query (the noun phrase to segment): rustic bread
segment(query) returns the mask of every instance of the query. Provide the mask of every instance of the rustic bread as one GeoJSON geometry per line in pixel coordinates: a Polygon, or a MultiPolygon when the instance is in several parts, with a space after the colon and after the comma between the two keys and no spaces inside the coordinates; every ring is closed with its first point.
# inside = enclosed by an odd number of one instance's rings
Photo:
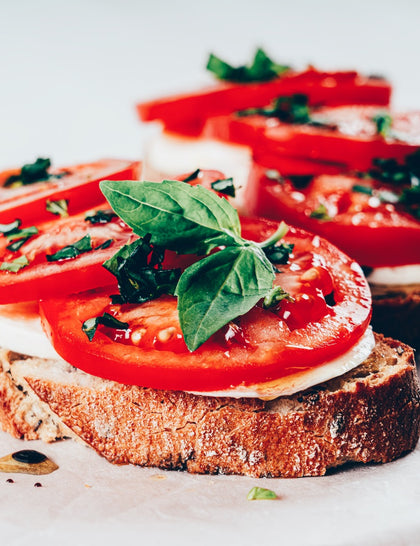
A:
{"type": "Polygon", "coordinates": [[[90,376],[63,362],[29,358],[5,351],[0,355],[3,369],[1,384],[0,424],[14,436],[28,439],[39,437],[48,441],[76,435],[113,463],[128,463],[172,469],[186,469],[190,472],[240,474],[253,476],[292,477],[323,475],[327,469],[349,462],[388,462],[413,449],[418,441],[420,426],[420,398],[418,378],[411,347],[376,335],[377,343],[371,355],[358,367],[342,376],[294,395],[273,400],[217,398],[124,385],[90,376]]]}
{"type": "Polygon", "coordinates": [[[371,284],[373,313],[372,318],[372,325],[375,331],[381,332],[386,336],[401,340],[420,351],[420,285],[409,285],[393,286],[379,285],[371,284]]]}

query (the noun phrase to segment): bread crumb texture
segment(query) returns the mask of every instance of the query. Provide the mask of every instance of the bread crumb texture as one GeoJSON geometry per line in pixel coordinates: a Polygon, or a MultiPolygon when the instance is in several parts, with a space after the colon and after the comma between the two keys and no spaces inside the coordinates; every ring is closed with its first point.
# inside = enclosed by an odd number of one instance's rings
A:
{"type": "Polygon", "coordinates": [[[112,463],[125,463],[202,473],[240,474],[256,477],[294,477],[323,475],[328,469],[349,462],[388,462],[413,449],[418,441],[420,426],[420,403],[419,384],[412,351],[407,345],[376,335],[377,343],[370,357],[361,365],[342,376],[291,396],[265,401],[257,399],[235,399],[203,396],[124,385],[90,376],[62,362],[28,358],[5,351],[1,352],[0,407],[0,425],[14,436],[27,439],[38,438],[48,441],[75,436],[88,444],[112,463]]]}

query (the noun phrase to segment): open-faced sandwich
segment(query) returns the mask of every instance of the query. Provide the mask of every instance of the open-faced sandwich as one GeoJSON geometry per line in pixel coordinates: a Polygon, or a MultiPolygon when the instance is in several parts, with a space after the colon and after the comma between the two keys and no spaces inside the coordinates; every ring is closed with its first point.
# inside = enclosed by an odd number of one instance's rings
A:
{"type": "MultiPolygon", "coordinates": [[[[39,198],[45,182],[34,182],[26,199],[46,205],[39,219],[20,217],[20,208],[8,207],[9,221],[2,225],[0,279],[1,325],[0,424],[15,437],[51,441],[66,437],[81,439],[110,461],[199,472],[291,477],[323,475],[327,469],[349,462],[387,462],[415,448],[420,431],[420,393],[412,349],[403,343],[373,333],[369,327],[371,304],[369,288],[359,264],[323,238],[279,222],[240,216],[220,193],[231,192],[230,181],[218,172],[198,172],[160,183],[123,179],[116,173],[100,184],[105,198],[72,213],[72,186],[64,198],[53,193],[39,198]],[[43,332],[39,325],[38,308],[42,319],[43,332]]],[[[55,175],[46,170],[43,176],[55,183],[55,175]]]]}

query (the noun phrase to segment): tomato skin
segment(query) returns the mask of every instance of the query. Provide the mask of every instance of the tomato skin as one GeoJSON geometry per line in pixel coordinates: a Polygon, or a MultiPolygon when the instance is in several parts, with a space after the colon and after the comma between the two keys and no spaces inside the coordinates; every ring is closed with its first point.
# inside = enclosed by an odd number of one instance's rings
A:
{"type": "Polygon", "coordinates": [[[130,161],[110,159],[105,159],[92,163],[79,165],[50,171],[54,174],[65,172],[70,174],[56,180],[48,181],[42,181],[16,188],[3,188],[4,183],[11,174],[17,174],[16,170],[0,173],[0,223],[6,224],[12,222],[18,218],[28,225],[51,219],[53,215],[46,210],[46,200],[68,200],[68,213],[72,215],[96,206],[102,203],[104,199],[99,187],[99,181],[106,179],[111,180],[133,180],[139,178],[140,163],[130,161]]]}
{"type": "Polygon", "coordinates": [[[384,111],[374,106],[344,106],[333,108],[322,108],[316,111],[316,115],[324,121],[338,124],[336,129],[312,126],[307,124],[293,124],[281,122],[276,119],[256,115],[250,116],[221,116],[212,118],[207,121],[203,134],[209,138],[246,145],[252,148],[254,160],[274,169],[280,169],[286,158],[293,158],[297,161],[306,161],[321,162],[342,167],[342,171],[352,169],[367,171],[372,167],[373,158],[394,158],[400,161],[420,147],[420,112],[410,112],[406,114],[392,113],[393,129],[407,136],[407,141],[401,141],[395,138],[377,135],[375,125],[371,118],[384,111]]]}
{"type": "Polygon", "coordinates": [[[284,220],[302,228],[325,237],[363,265],[374,267],[395,266],[420,263],[420,223],[414,217],[391,204],[379,204],[374,207],[369,205],[369,196],[351,191],[352,186],[360,183],[360,179],[348,176],[317,176],[306,189],[297,189],[287,180],[282,185],[265,177],[266,168],[255,163],[250,174],[246,197],[250,213],[277,220],[284,220]],[[324,221],[309,217],[311,212],[317,208],[321,202],[334,209],[333,221],[324,221]]]}
{"type": "Polygon", "coordinates": [[[276,97],[301,93],[308,94],[310,105],[375,104],[384,106],[389,104],[391,89],[390,84],[384,80],[362,76],[353,71],[343,72],[324,72],[311,67],[301,72],[289,71],[281,77],[265,83],[250,83],[242,84],[222,82],[210,87],[187,94],[166,97],[138,104],[137,109],[141,121],[151,121],[158,120],[162,122],[166,130],[190,136],[197,136],[201,133],[205,120],[211,117],[230,113],[252,107],[263,107],[276,97]]]}
{"type": "MultiPolygon", "coordinates": [[[[41,315],[44,328],[59,354],[68,361],[88,373],[123,383],[163,389],[208,392],[272,380],[317,366],[342,354],[355,344],[365,332],[370,319],[370,296],[367,284],[358,266],[326,241],[290,227],[286,241],[295,244],[296,263],[307,269],[326,260],[334,287],[335,306],[317,307],[317,320],[290,327],[281,316],[283,311],[281,306],[276,310],[264,310],[258,306],[235,321],[236,327],[230,332],[228,327],[218,332],[193,353],[189,352],[185,345],[179,345],[179,323],[177,317],[175,298],[167,295],[139,306],[138,317],[132,308],[118,311],[115,305],[109,306],[109,293],[106,289],[40,302],[41,315]],[[83,322],[89,318],[102,315],[105,310],[122,319],[126,318],[131,328],[140,334],[131,345],[113,341],[106,330],[98,329],[91,343],[81,329],[83,322]],[[171,333],[175,346],[156,343],[162,329],[171,333]]],[[[279,281],[292,291],[298,290],[319,295],[322,290],[329,290],[328,277],[317,275],[314,286],[300,282],[301,272],[283,266],[284,272],[279,275],[279,281]]],[[[262,241],[274,232],[278,223],[249,218],[243,220],[243,235],[262,241]]]]}

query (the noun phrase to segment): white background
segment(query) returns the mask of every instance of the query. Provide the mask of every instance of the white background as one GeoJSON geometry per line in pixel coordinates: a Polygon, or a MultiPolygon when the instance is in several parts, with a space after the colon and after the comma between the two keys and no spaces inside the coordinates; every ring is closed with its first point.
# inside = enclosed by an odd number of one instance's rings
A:
{"type": "MultiPolygon", "coordinates": [[[[394,105],[402,109],[420,107],[419,33],[420,25],[420,4],[417,0],[381,1],[279,1],[259,0],[195,2],[185,0],[115,1],[98,0],[36,1],[0,1],[0,167],[17,165],[48,155],[58,165],[109,156],[133,159],[141,157],[141,147],[147,132],[137,121],[134,108],[136,101],[176,90],[186,90],[209,80],[203,69],[210,50],[237,64],[248,61],[256,45],[263,46],[274,59],[302,67],[309,62],[323,68],[357,68],[364,72],[387,75],[395,84],[394,105]]],[[[63,444],[41,448],[58,461],[61,470],[42,480],[44,488],[33,488],[34,477],[20,476],[10,485],[0,474],[0,543],[5,545],[108,544],[223,544],[412,544],[420,542],[420,450],[390,465],[357,468],[319,479],[273,480],[263,483],[281,495],[279,502],[246,502],[246,492],[259,481],[246,478],[208,477],[133,468],[112,467],[82,446],[63,444]],[[163,480],[154,480],[155,473],[165,475],[163,480]]],[[[0,433],[0,455],[26,446],[0,433]]]]}

